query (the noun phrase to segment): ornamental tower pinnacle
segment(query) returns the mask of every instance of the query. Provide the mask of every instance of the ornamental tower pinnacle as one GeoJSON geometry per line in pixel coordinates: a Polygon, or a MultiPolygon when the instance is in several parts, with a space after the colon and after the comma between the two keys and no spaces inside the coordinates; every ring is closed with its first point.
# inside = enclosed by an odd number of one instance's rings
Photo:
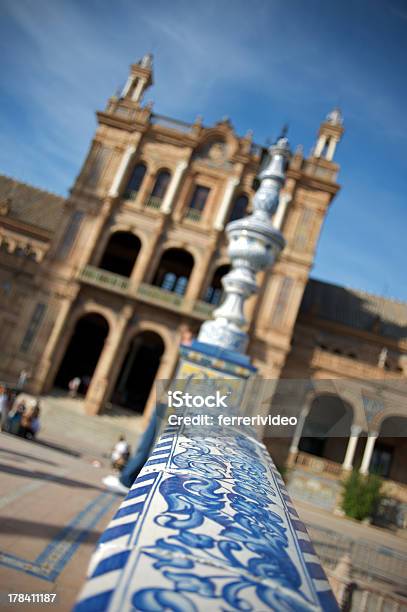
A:
{"type": "Polygon", "coordinates": [[[131,66],[130,73],[123,89],[120,95],[121,98],[129,99],[139,104],[140,103],[145,92],[153,83],[153,57],[151,53],[144,55],[140,61],[132,65],[131,66]]]}
{"type": "Polygon", "coordinates": [[[334,108],[326,117],[325,121],[322,122],[319,129],[316,145],[313,152],[313,157],[324,159],[328,161],[333,161],[333,159],[336,147],[342,136],[344,131],[342,114],[339,108],[334,108]]]}

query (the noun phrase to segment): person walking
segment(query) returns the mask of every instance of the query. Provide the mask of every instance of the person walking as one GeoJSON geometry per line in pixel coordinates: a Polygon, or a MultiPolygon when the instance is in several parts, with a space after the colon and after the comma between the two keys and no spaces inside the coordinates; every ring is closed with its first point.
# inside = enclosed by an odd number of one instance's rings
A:
{"type": "Polygon", "coordinates": [[[79,388],[81,384],[81,379],[79,376],[75,376],[71,381],[70,380],[68,385],[69,389],[69,395],[74,398],[77,396],[79,388]]]}
{"type": "Polygon", "coordinates": [[[157,410],[155,409],[152,414],[148,424],[141,438],[136,450],[123,469],[120,475],[109,475],[102,479],[103,484],[111,491],[119,494],[126,495],[130,489],[149,456],[155,440],[158,428],[158,421],[157,410]]]}
{"type": "Polygon", "coordinates": [[[29,370],[26,370],[25,368],[20,371],[20,372],[17,384],[17,390],[22,391],[31,375],[29,370]]]}

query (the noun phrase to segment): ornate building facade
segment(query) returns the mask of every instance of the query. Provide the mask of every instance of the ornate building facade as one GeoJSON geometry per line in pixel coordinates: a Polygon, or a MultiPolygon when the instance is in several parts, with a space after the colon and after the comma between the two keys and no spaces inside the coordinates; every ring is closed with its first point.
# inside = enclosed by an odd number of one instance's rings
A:
{"type": "MultiPolygon", "coordinates": [[[[111,403],[148,414],[154,404],[154,379],[170,379],[176,364],[180,339],[196,332],[222,298],[221,280],[229,268],[224,231],[226,223],[247,214],[266,150],[254,144],[250,133],[238,137],[227,118],[207,128],[198,117],[192,125],[153,113],[151,105],[142,104],[143,94],[153,81],[152,57],[146,56],[133,66],[121,95],[110,98],[104,111],[97,113],[98,126],[84,164],[66,200],[5,177],[0,177],[0,307],[1,339],[0,378],[11,383],[23,368],[30,371],[29,391],[36,394],[49,392],[54,386],[65,388],[72,377],[82,376],[86,411],[95,415],[111,403]]],[[[321,123],[313,152],[307,158],[299,146],[290,159],[286,180],[273,223],[283,232],[287,245],[272,271],[258,274],[259,292],[248,301],[246,313],[250,338],[249,353],[260,374],[267,378],[348,378],[390,381],[406,379],[407,305],[309,279],[320,231],[330,205],[339,188],[335,149],[344,132],[340,112],[335,110],[321,123]]],[[[299,444],[291,444],[290,463],[305,465],[312,452],[301,452],[299,444]]],[[[346,447],[331,453],[340,466],[346,447]]],[[[403,451],[401,441],[394,443],[393,456],[403,451]]],[[[389,467],[387,476],[395,476],[397,469],[389,467]]],[[[313,448],[320,456],[330,452],[313,448]]]]}

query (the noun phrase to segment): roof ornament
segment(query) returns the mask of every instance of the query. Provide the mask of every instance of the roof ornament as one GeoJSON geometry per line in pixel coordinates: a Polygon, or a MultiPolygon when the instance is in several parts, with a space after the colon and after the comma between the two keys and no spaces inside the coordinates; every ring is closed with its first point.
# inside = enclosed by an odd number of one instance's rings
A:
{"type": "Polygon", "coordinates": [[[341,126],[343,123],[343,119],[341,111],[341,110],[337,107],[332,110],[332,111],[328,113],[326,117],[326,121],[332,125],[337,126],[341,126]]]}
{"type": "Polygon", "coordinates": [[[140,65],[142,68],[151,69],[152,67],[153,59],[153,55],[152,53],[148,53],[144,55],[140,61],[140,65]]]}

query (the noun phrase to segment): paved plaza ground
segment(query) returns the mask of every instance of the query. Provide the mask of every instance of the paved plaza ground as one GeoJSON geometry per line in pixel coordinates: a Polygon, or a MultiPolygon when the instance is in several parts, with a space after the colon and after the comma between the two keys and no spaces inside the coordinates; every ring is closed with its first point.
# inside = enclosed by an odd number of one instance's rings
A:
{"type": "MultiPolygon", "coordinates": [[[[125,433],[134,447],[141,428],[141,418],[123,413],[113,413],[100,418],[83,415],[81,401],[52,396],[43,400],[43,427],[37,443],[6,434],[0,434],[0,593],[57,593],[57,605],[48,607],[63,612],[71,609],[83,581],[90,556],[99,537],[120,502],[121,498],[106,492],[101,484],[101,478],[109,472],[109,451],[120,433],[125,433]]],[[[306,523],[323,527],[339,534],[345,533],[356,541],[364,540],[375,546],[402,553],[407,553],[407,541],[386,531],[365,526],[301,505],[298,510],[306,523]]],[[[45,606],[5,605],[3,597],[0,608],[5,610],[44,609],[45,606]]]]}

